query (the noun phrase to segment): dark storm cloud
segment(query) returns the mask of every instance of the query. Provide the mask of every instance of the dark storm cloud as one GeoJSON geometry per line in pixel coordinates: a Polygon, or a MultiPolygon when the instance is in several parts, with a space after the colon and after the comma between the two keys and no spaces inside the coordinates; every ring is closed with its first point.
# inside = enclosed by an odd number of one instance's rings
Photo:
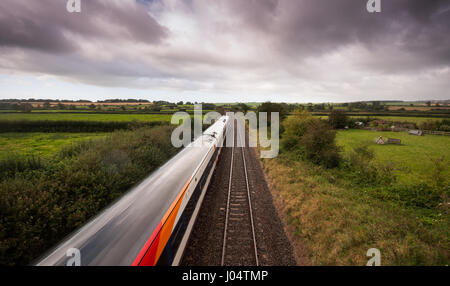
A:
{"type": "Polygon", "coordinates": [[[241,26],[245,26],[262,33],[271,36],[280,53],[292,57],[300,58],[329,52],[350,44],[361,44],[368,48],[376,48],[383,45],[391,45],[400,50],[412,53],[418,57],[426,57],[433,64],[443,63],[448,65],[450,61],[450,1],[446,0],[404,0],[382,1],[382,13],[367,13],[366,8],[367,0],[341,0],[337,1],[321,0],[288,1],[276,0],[246,1],[232,0],[230,7],[231,11],[239,17],[241,26]]]}
{"type": "Polygon", "coordinates": [[[82,13],[69,14],[66,10],[67,0],[41,0],[37,1],[19,0],[1,0],[0,5],[0,46],[26,48],[39,50],[47,52],[69,52],[77,49],[77,43],[70,36],[74,34],[86,38],[98,41],[106,38],[113,39],[133,40],[137,42],[156,43],[166,36],[167,32],[165,28],[160,25],[151,17],[147,14],[146,9],[140,9],[136,3],[113,1],[82,1],[82,13]],[[115,30],[114,27],[121,27],[115,30]]]}
{"type": "Polygon", "coordinates": [[[236,95],[243,92],[288,98],[306,94],[332,99],[344,96],[360,99],[362,93],[369,100],[379,95],[397,99],[411,95],[418,96],[423,93],[448,95],[450,67],[450,0],[382,0],[382,13],[368,13],[366,9],[367,0],[235,0],[219,1],[197,0],[82,0],[82,13],[69,14],[66,10],[66,0],[0,0],[0,71],[24,73],[35,75],[52,75],[63,79],[96,85],[116,87],[166,88],[207,90],[211,95],[224,91],[236,95]]]}

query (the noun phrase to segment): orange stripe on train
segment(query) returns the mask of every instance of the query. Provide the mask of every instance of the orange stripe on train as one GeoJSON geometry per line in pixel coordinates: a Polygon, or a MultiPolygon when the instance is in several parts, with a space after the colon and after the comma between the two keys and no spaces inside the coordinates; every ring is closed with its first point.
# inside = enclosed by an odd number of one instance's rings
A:
{"type": "Polygon", "coordinates": [[[169,239],[173,229],[176,217],[180,207],[183,198],[189,185],[191,178],[189,179],[177,197],[171,205],[159,224],[144,246],[141,250],[136,258],[132,264],[132,266],[154,266],[157,262],[167,243],[169,239]]]}

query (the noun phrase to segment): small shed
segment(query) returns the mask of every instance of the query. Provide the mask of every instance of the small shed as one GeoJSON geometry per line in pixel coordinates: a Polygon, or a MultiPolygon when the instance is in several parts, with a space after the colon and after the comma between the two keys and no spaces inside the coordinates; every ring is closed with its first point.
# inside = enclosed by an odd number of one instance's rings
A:
{"type": "Polygon", "coordinates": [[[388,138],[386,143],[389,144],[401,144],[401,139],[389,138],[388,138]]]}
{"type": "Polygon", "coordinates": [[[375,139],[375,143],[378,144],[382,145],[386,143],[385,142],[383,138],[382,137],[381,135],[379,138],[375,139]]]}
{"type": "Polygon", "coordinates": [[[423,136],[424,134],[423,130],[409,130],[409,135],[423,136]]]}

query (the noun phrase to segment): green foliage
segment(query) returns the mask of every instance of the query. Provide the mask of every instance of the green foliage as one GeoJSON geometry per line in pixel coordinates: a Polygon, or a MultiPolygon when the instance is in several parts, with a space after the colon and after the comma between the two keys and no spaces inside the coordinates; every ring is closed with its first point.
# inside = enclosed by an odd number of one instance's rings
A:
{"type": "Polygon", "coordinates": [[[308,121],[307,126],[305,134],[301,137],[300,142],[304,147],[306,158],[313,162],[317,164],[322,164],[328,168],[332,168],[338,166],[340,158],[339,153],[339,149],[336,145],[335,139],[336,137],[336,132],[332,130],[328,124],[322,120],[318,119],[313,119],[308,121]]]}
{"type": "Polygon", "coordinates": [[[264,101],[257,109],[258,113],[261,112],[267,112],[267,117],[269,122],[271,122],[271,112],[278,112],[279,114],[280,121],[286,117],[287,113],[287,111],[285,105],[279,103],[265,102],[264,101]]]}
{"type": "Polygon", "coordinates": [[[109,132],[117,130],[136,128],[146,126],[154,126],[163,124],[163,122],[154,121],[150,122],[138,122],[112,121],[108,122],[98,121],[74,121],[66,120],[62,121],[48,120],[44,121],[30,120],[0,120],[0,132],[78,132],[109,132]]]}
{"type": "Polygon", "coordinates": [[[344,112],[340,110],[334,110],[329,114],[328,119],[328,121],[331,126],[335,129],[341,129],[347,126],[348,122],[348,118],[344,112]]]}
{"type": "Polygon", "coordinates": [[[14,153],[9,153],[5,158],[0,159],[0,178],[4,178],[8,177],[13,176],[18,173],[30,170],[36,170],[43,167],[43,162],[39,156],[21,156],[14,153]]]}
{"type": "Polygon", "coordinates": [[[143,122],[168,122],[171,118],[171,114],[159,114],[119,113],[93,113],[92,111],[82,112],[71,112],[56,110],[58,112],[48,112],[16,113],[0,114],[0,121],[41,121],[73,121],[78,122],[82,121],[99,122],[130,122],[134,121],[143,122]]]}
{"type": "Polygon", "coordinates": [[[322,164],[329,168],[336,167],[339,163],[339,148],[336,146],[335,141],[336,134],[325,121],[312,117],[310,113],[304,110],[296,110],[293,116],[290,116],[283,121],[283,132],[281,140],[281,149],[287,151],[292,151],[297,154],[296,157],[303,157],[317,164],[322,164]]]}
{"type": "Polygon", "coordinates": [[[22,112],[29,113],[32,111],[33,107],[30,103],[21,103],[19,106],[19,107],[22,112]]]}
{"type": "Polygon", "coordinates": [[[0,265],[19,265],[28,264],[46,250],[85,222],[170,158],[178,151],[170,144],[171,126],[160,126],[152,128],[142,128],[131,131],[118,131],[105,138],[75,144],[64,149],[43,165],[38,159],[8,159],[0,164],[2,174],[0,184],[0,265]]]}
{"type": "Polygon", "coordinates": [[[313,119],[312,115],[308,112],[304,110],[296,110],[293,115],[288,117],[282,122],[282,126],[284,131],[280,142],[282,150],[291,150],[301,148],[300,143],[300,139],[305,133],[307,129],[307,125],[309,121],[313,119]]]}
{"type": "Polygon", "coordinates": [[[375,156],[374,152],[366,142],[355,146],[348,156],[348,160],[344,166],[347,167],[343,169],[347,172],[347,177],[352,177],[355,182],[362,186],[378,186],[376,185],[388,186],[396,182],[397,177],[395,172],[400,169],[392,162],[374,162],[375,156]]]}

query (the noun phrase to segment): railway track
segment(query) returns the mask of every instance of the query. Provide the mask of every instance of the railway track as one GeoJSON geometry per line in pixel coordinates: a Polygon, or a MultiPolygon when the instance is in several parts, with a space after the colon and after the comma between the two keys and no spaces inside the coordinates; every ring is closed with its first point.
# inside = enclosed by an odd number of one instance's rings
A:
{"type": "Polygon", "coordinates": [[[243,147],[238,146],[245,146],[245,133],[243,136],[236,128],[237,123],[235,122],[235,127],[234,146],[232,147],[231,162],[228,187],[225,221],[223,236],[223,242],[221,262],[221,266],[236,265],[259,265],[258,252],[253,215],[251,194],[249,184],[245,152],[243,147]]]}
{"type": "Polygon", "coordinates": [[[182,260],[180,264],[184,266],[267,266],[296,265],[291,245],[286,236],[277,212],[275,208],[258,159],[253,149],[248,147],[236,147],[237,140],[244,140],[248,143],[247,134],[243,129],[233,139],[227,134],[227,140],[233,140],[235,147],[224,147],[216,169],[205,197],[192,233],[190,237],[182,260]]]}

